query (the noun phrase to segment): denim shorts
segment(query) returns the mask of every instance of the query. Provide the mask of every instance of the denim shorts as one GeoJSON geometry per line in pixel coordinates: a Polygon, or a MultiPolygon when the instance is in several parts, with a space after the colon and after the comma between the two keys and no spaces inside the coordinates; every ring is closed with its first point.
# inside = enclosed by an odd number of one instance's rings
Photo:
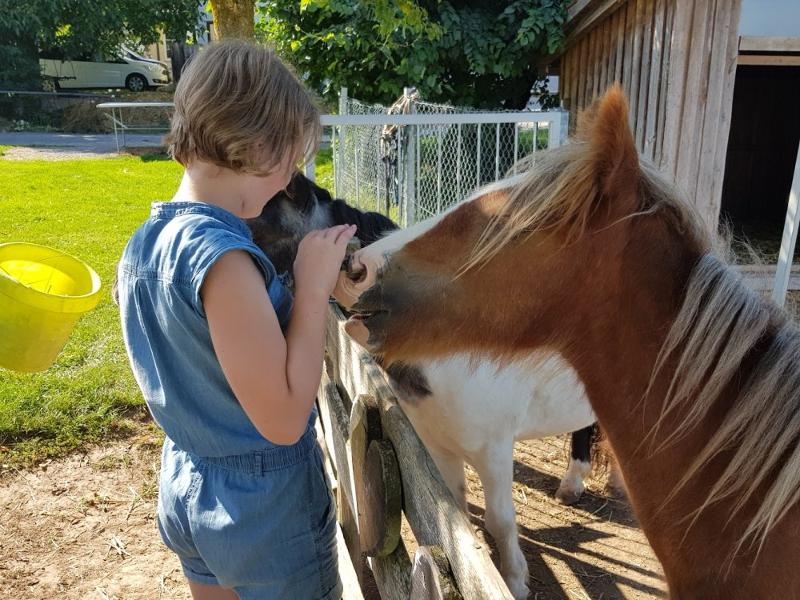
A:
{"type": "Polygon", "coordinates": [[[323,466],[322,453],[313,430],[310,426],[300,441],[291,446],[280,446],[236,456],[202,458],[181,450],[168,437],[163,445],[158,504],[158,527],[164,543],[178,555],[187,578],[195,582],[233,588],[241,599],[339,600],[343,592],[337,571],[336,526],[334,504],[323,466]]]}

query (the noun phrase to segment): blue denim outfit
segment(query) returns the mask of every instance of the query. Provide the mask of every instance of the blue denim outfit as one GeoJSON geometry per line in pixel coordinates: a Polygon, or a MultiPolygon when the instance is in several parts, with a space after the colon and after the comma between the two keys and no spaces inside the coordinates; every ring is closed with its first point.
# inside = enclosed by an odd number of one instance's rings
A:
{"type": "Polygon", "coordinates": [[[151,216],[128,241],[118,268],[119,300],[123,335],[134,375],[155,420],[166,433],[159,485],[158,524],[164,543],[180,557],[186,577],[196,582],[233,588],[242,599],[339,599],[342,589],[338,577],[333,503],[314,429],[316,412],[312,412],[305,433],[295,445],[279,446],[265,439],[252,424],[235,397],[216,358],[200,296],[201,285],[212,264],[226,252],[237,249],[247,251],[264,276],[266,290],[283,329],[289,322],[293,297],[279,279],[265,253],[253,243],[246,223],[221,207],[197,202],[153,203],[151,216]]]}

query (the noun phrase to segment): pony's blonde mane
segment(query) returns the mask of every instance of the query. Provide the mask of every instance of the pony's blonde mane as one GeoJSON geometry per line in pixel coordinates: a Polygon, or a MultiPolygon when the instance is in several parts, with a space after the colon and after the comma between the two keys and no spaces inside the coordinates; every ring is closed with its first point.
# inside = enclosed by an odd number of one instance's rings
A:
{"type": "Polygon", "coordinates": [[[698,425],[716,404],[725,389],[737,394],[718,427],[665,502],[672,498],[715,457],[726,452],[730,460],[719,479],[715,482],[702,505],[693,512],[692,524],[707,506],[722,499],[732,498],[734,502],[729,521],[750,501],[756,502],[756,513],[746,526],[737,547],[737,552],[748,539],[760,549],[771,529],[800,499],[800,348],[800,332],[775,305],[763,299],[744,284],[738,274],[712,254],[702,257],[691,273],[683,303],[660,351],[651,379],[651,385],[672,360],[676,366],[656,426],[651,433],[655,451],[662,450],[698,425]],[[678,427],[655,442],[656,436],[665,419],[677,410],[683,410],[678,427]]]}
{"type": "MultiPolygon", "coordinates": [[[[597,199],[601,194],[592,153],[587,142],[576,141],[560,147],[532,154],[520,160],[514,167],[515,174],[512,185],[500,186],[508,189],[508,196],[503,208],[491,218],[460,272],[465,272],[483,265],[509,244],[536,232],[551,230],[565,234],[566,243],[576,240],[586,233],[591,217],[601,206],[597,199]]],[[[682,229],[704,243],[710,244],[688,205],[674,202],[677,193],[649,162],[641,161],[640,183],[643,193],[639,194],[641,205],[628,218],[663,208],[682,229]]]]}
{"type": "MultiPolygon", "coordinates": [[[[781,310],[749,289],[721,257],[728,255],[728,247],[718,234],[710,232],[698,216],[651,164],[640,160],[637,207],[621,220],[655,212],[667,218],[705,254],[692,270],[680,310],[667,335],[652,371],[648,395],[657,377],[676,364],[661,410],[661,417],[649,436],[655,450],[661,450],[685,436],[711,412],[725,390],[736,394],[719,427],[671,493],[672,498],[712,460],[724,452],[729,461],[722,475],[714,482],[704,502],[687,517],[696,519],[708,505],[724,499],[733,499],[732,519],[749,502],[755,503],[755,514],[745,526],[734,554],[748,542],[760,550],[768,533],[800,499],[800,332],[781,310]],[[661,431],[666,418],[680,413],[678,425],[671,432],[661,431]]],[[[461,272],[482,266],[506,246],[536,232],[551,230],[561,232],[568,243],[590,233],[591,217],[599,209],[601,192],[587,142],[577,142],[530,157],[516,166],[522,175],[509,190],[505,207],[491,219],[461,272]]]]}

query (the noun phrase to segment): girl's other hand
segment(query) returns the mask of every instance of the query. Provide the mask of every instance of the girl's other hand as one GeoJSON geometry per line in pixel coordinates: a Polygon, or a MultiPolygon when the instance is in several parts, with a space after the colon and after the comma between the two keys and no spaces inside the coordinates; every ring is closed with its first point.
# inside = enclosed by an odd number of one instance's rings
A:
{"type": "Polygon", "coordinates": [[[354,225],[339,225],[328,229],[312,231],[306,235],[300,243],[294,265],[294,276],[297,293],[319,295],[327,299],[331,294],[335,286],[348,243],[358,228],[354,225]]]}

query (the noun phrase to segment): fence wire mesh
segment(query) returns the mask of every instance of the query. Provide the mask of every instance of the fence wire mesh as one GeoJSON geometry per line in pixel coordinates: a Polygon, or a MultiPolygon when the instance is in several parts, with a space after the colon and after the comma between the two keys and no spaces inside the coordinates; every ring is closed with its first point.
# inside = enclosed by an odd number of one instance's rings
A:
{"type": "Polygon", "coordinates": [[[333,149],[336,195],[365,210],[382,212],[404,226],[440,213],[468,195],[472,190],[501,178],[511,171],[517,160],[550,144],[548,123],[536,122],[548,117],[542,113],[531,112],[531,120],[514,123],[459,123],[459,114],[485,111],[426,102],[419,99],[415,92],[408,93],[391,107],[364,103],[344,96],[340,102],[340,115],[409,114],[434,114],[453,115],[453,122],[440,125],[371,126],[353,125],[337,126],[333,149]]]}

